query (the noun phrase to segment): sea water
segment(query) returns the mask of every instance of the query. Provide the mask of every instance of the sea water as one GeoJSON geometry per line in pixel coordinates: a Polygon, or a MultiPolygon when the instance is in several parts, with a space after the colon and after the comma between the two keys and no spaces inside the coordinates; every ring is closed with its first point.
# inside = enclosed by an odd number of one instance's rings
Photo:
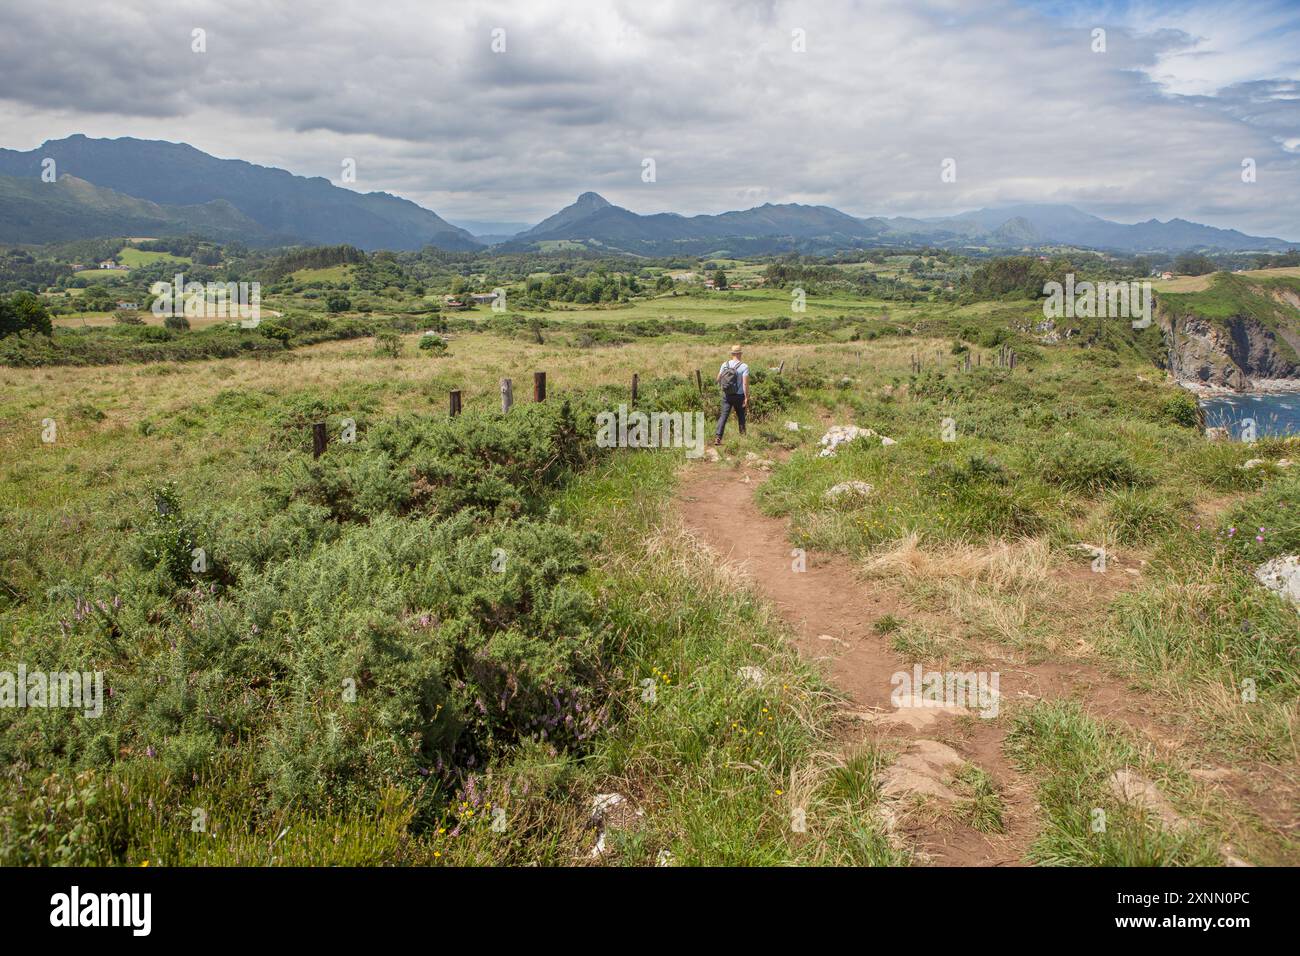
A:
{"type": "Polygon", "coordinates": [[[1205,412],[1207,426],[1227,426],[1234,437],[1241,432],[1247,419],[1254,419],[1256,434],[1260,436],[1300,434],[1300,393],[1271,393],[1267,394],[1243,394],[1202,399],[1201,404],[1205,412]]]}

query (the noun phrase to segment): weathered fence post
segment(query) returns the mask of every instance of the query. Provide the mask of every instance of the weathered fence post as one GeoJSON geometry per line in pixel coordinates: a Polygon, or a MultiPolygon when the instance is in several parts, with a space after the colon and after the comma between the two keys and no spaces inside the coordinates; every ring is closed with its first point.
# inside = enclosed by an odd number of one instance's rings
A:
{"type": "Polygon", "coordinates": [[[503,413],[508,413],[513,405],[512,381],[508,378],[503,378],[500,382],[501,405],[503,413]]]}
{"type": "Polygon", "coordinates": [[[785,360],[782,360],[779,365],[777,370],[778,374],[782,374],[785,362],[785,360]]]}
{"type": "Polygon", "coordinates": [[[318,458],[325,452],[328,439],[325,422],[317,422],[312,425],[313,447],[313,457],[318,458]]]}
{"type": "Polygon", "coordinates": [[[695,376],[697,384],[697,390],[703,395],[704,389],[701,372],[698,368],[695,371],[695,376]]]}
{"type": "Polygon", "coordinates": [[[539,402],[544,402],[546,398],[546,374],[544,371],[534,372],[534,401],[539,402]]]}
{"type": "Polygon", "coordinates": [[[636,405],[638,398],[639,374],[633,372],[631,386],[631,404],[636,405]]]}
{"type": "Polygon", "coordinates": [[[462,408],[462,394],[460,389],[455,389],[449,391],[450,405],[450,416],[454,417],[460,415],[462,408]]]}

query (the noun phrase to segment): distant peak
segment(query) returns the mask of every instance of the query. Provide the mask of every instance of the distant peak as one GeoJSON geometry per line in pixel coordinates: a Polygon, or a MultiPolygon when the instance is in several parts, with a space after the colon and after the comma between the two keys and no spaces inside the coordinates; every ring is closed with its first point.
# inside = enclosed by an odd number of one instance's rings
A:
{"type": "Polygon", "coordinates": [[[587,191],[578,196],[575,204],[582,205],[607,206],[611,204],[597,193],[591,191],[587,191]]]}

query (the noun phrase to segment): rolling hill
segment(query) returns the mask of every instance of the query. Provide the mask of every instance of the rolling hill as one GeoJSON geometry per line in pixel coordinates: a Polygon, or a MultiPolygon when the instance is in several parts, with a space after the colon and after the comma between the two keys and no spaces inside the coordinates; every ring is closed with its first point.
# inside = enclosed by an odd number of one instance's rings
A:
{"type": "Polygon", "coordinates": [[[267,231],[222,198],[195,205],[167,205],[144,200],[95,185],[71,175],[61,176],[56,183],[46,183],[37,178],[0,175],[0,242],[39,243],[109,235],[177,235],[200,233],[215,238],[250,240],[269,237],[267,231]]]}
{"type": "MultiPolygon", "coordinates": [[[[40,182],[41,164],[44,158],[54,158],[59,178],[70,175],[88,183],[164,206],[199,206],[212,202],[225,202],[257,226],[259,233],[319,244],[350,244],[365,249],[418,249],[430,244],[447,250],[470,250],[482,247],[470,234],[413,202],[383,192],[361,193],[335,186],[323,178],[303,178],[283,170],[212,156],[185,144],[127,138],[95,140],[79,134],[59,140],[51,140],[28,152],[0,149],[0,174],[40,182]]],[[[117,223],[108,211],[88,221],[81,237],[110,234],[130,234],[137,227],[117,223]]]]}

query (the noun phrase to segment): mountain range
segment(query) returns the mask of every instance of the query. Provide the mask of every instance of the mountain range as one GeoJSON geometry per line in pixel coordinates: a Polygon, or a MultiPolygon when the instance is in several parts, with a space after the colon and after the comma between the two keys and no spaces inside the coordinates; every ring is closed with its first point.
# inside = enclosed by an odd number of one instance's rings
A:
{"type": "Polygon", "coordinates": [[[831,207],[796,204],[767,204],[744,211],[686,217],[670,213],[641,215],[611,204],[595,193],[587,192],[570,205],[528,230],[510,238],[502,248],[515,249],[550,241],[565,240],[648,255],[731,252],[738,255],[758,251],[753,246],[785,243],[787,247],[808,250],[903,244],[1031,249],[1052,246],[1084,247],[1130,253],[1195,249],[1226,251],[1284,251],[1297,245],[1278,238],[1249,236],[1238,231],[1207,226],[1180,219],[1122,224],[1084,213],[1068,205],[1029,204],[983,209],[958,216],[924,219],[901,217],[856,218],[831,207]]]}
{"type": "Polygon", "coordinates": [[[506,252],[544,248],[558,240],[604,251],[645,255],[753,255],[785,251],[820,252],[885,245],[924,245],[1024,250],[1056,246],[1083,247],[1127,253],[1184,251],[1286,251],[1297,243],[1177,219],[1123,224],[1088,214],[1067,205],[1027,204],[982,209],[948,218],[856,217],[825,205],[772,204],[714,215],[637,214],[590,192],[528,229],[517,223],[466,221],[463,228],[408,200],[383,192],[362,193],[279,169],[214,157],[186,144],[128,138],[94,139],[78,134],[26,151],[0,149],[0,241],[31,243],[100,236],[198,234],[269,244],[349,244],[364,249],[412,250],[430,246],[457,252],[493,247],[506,252]],[[40,176],[46,159],[54,159],[57,181],[45,183],[40,176]]]}
{"type": "MultiPolygon", "coordinates": [[[[256,225],[243,238],[330,244],[350,244],[365,249],[418,249],[428,245],[454,250],[478,249],[481,245],[468,233],[413,202],[382,192],[360,193],[334,185],[322,177],[304,178],[282,170],[208,155],[189,145],[129,138],[91,139],[79,134],[48,142],[29,152],[0,149],[0,176],[31,180],[42,186],[42,161],[53,158],[59,182],[68,175],[115,193],[158,204],[165,221],[175,219],[176,210],[223,200],[256,225]]],[[[75,222],[65,221],[54,238],[82,238],[102,234],[97,217],[78,231],[75,222]]],[[[5,197],[14,191],[11,183],[0,189],[0,236],[12,231],[4,226],[12,211],[5,197]]],[[[119,202],[113,196],[95,195],[93,209],[119,202]]],[[[114,235],[141,234],[134,227],[111,230],[114,235]]],[[[157,231],[165,233],[192,231],[175,226],[157,231]]]]}

